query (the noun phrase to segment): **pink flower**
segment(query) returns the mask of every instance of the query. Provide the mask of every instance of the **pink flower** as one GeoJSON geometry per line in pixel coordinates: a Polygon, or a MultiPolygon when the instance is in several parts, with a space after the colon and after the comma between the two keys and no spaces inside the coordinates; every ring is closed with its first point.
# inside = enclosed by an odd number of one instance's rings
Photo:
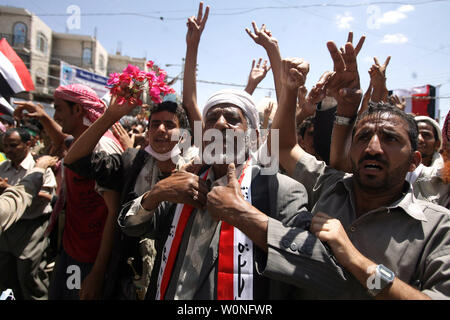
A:
{"type": "Polygon", "coordinates": [[[124,69],[122,73],[111,73],[107,83],[111,94],[115,96],[119,105],[123,105],[125,103],[132,105],[141,105],[142,101],[140,98],[145,87],[145,83],[148,82],[148,92],[152,101],[155,103],[162,103],[162,97],[170,93],[176,92],[166,84],[165,80],[167,73],[165,70],[155,67],[153,61],[148,61],[147,66],[151,70],[148,72],[142,71],[136,66],[130,64],[124,69]]]}
{"type": "Polygon", "coordinates": [[[113,73],[109,75],[110,77],[107,82],[107,85],[115,85],[119,83],[119,76],[121,76],[117,73],[113,73]]]}

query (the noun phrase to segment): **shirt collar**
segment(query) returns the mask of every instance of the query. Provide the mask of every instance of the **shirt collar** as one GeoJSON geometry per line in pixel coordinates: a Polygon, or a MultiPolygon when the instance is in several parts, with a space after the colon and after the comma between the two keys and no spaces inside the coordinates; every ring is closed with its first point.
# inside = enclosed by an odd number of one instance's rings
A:
{"type": "Polygon", "coordinates": [[[22,161],[20,165],[23,169],[28,170],[32,169],[34,167],[35,163],[35,162],[30,152],[29,152],[23,161],[22,161]]]}
{"type": "MultiPolygon", "coordinates": [[[[19,168],[21,167],[25,170],[29,170],[33,168],[35,163],[35,162],[30,152],[29,152],[22,162],[19,164],[19,168]]],[[[6,167],[7,170],[9,170],[13,168],[11,160],[8,160],[6,167]]]]}
{"type": "MultiPolygon", "coordinates": [[[[427,222],[427,220],[421,206],[418,204],[413,192],[411,184],[405,180],[402,192],[402,197],[390,205],[373,210],[372,213],[383,209],[387,209],[389,210],[393,209],[400,208],[406,213],[414,219],[427,222]]],[[[352,183],[353,176],[349,175],[340,180],[337,184],[341,183],[348,192],[353,195],[353,181],[352,183]]]]}

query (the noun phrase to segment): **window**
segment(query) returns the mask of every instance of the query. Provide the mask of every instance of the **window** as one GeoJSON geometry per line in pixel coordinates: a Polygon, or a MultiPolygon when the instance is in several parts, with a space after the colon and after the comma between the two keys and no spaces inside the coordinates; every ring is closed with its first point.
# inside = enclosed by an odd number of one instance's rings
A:
{"type": "Polygon", "coordinates": [[[45,54],[47,54],[48,47],[48,43],[47,39],[44,34],[43,35],[40,31],[37,36],[36,49],[45,54]]]}
{"type": "Polygon", "coordinates": [[[100,55],[99,58],[99,68],[101,71],[105,71],[105,60],[103,55],[100,55]]]}
{"type": "Polygon", "coordinates": [[[82,54],[82,61],[83,65],[91,65],[92,63],[92,52],[91,48],[84,48],[82,54]]]}
{"type": "Polygon", "coordinates": [[[45,86],[45,82],[46,75],[43,69],[42,68],[38,68],[36,71],[36,84],[40,86],[45,86]]]}
{"type": "Polygon", "coordinates": [[[24,45],[25,45],[27,37],[27,27],[24,23],[20,22],[18,22],[14,25],[13,30],[13,46],[24,45]]]}

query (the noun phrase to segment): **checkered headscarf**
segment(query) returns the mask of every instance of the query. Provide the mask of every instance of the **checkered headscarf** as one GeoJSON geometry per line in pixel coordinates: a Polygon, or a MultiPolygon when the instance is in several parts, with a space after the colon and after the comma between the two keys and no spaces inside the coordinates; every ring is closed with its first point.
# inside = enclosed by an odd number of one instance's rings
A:
{"type": "Polygon", "coordinates": [[[106,106],[103,101],[99,98],[94,90],[85,85],[79,84],[69,84],[71,85],[60,86],[55,90],[54,96],[61,99],[79,104],[83,107],[86,112],[86,116],[84,120],[85,125],[89,125],[96,121],[106,110],[106,106]]]}

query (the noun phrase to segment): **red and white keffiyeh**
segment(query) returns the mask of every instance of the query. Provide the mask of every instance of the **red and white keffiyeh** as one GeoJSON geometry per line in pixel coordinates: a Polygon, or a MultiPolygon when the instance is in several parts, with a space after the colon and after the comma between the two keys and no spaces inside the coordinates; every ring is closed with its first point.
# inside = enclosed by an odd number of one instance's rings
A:
{"type": "Polygon", "coordinates": [[[106,110],[106,106],[104,102],[99,98],[94,90],[85,85],[79,84],[69,84],[71,85],[60,86],[55,90],[54,97],[59,98],[63,100],[70,101],[81,105],[86,112],[86,117],[85,125],[89,125],[96,121],[106,110]]]}

